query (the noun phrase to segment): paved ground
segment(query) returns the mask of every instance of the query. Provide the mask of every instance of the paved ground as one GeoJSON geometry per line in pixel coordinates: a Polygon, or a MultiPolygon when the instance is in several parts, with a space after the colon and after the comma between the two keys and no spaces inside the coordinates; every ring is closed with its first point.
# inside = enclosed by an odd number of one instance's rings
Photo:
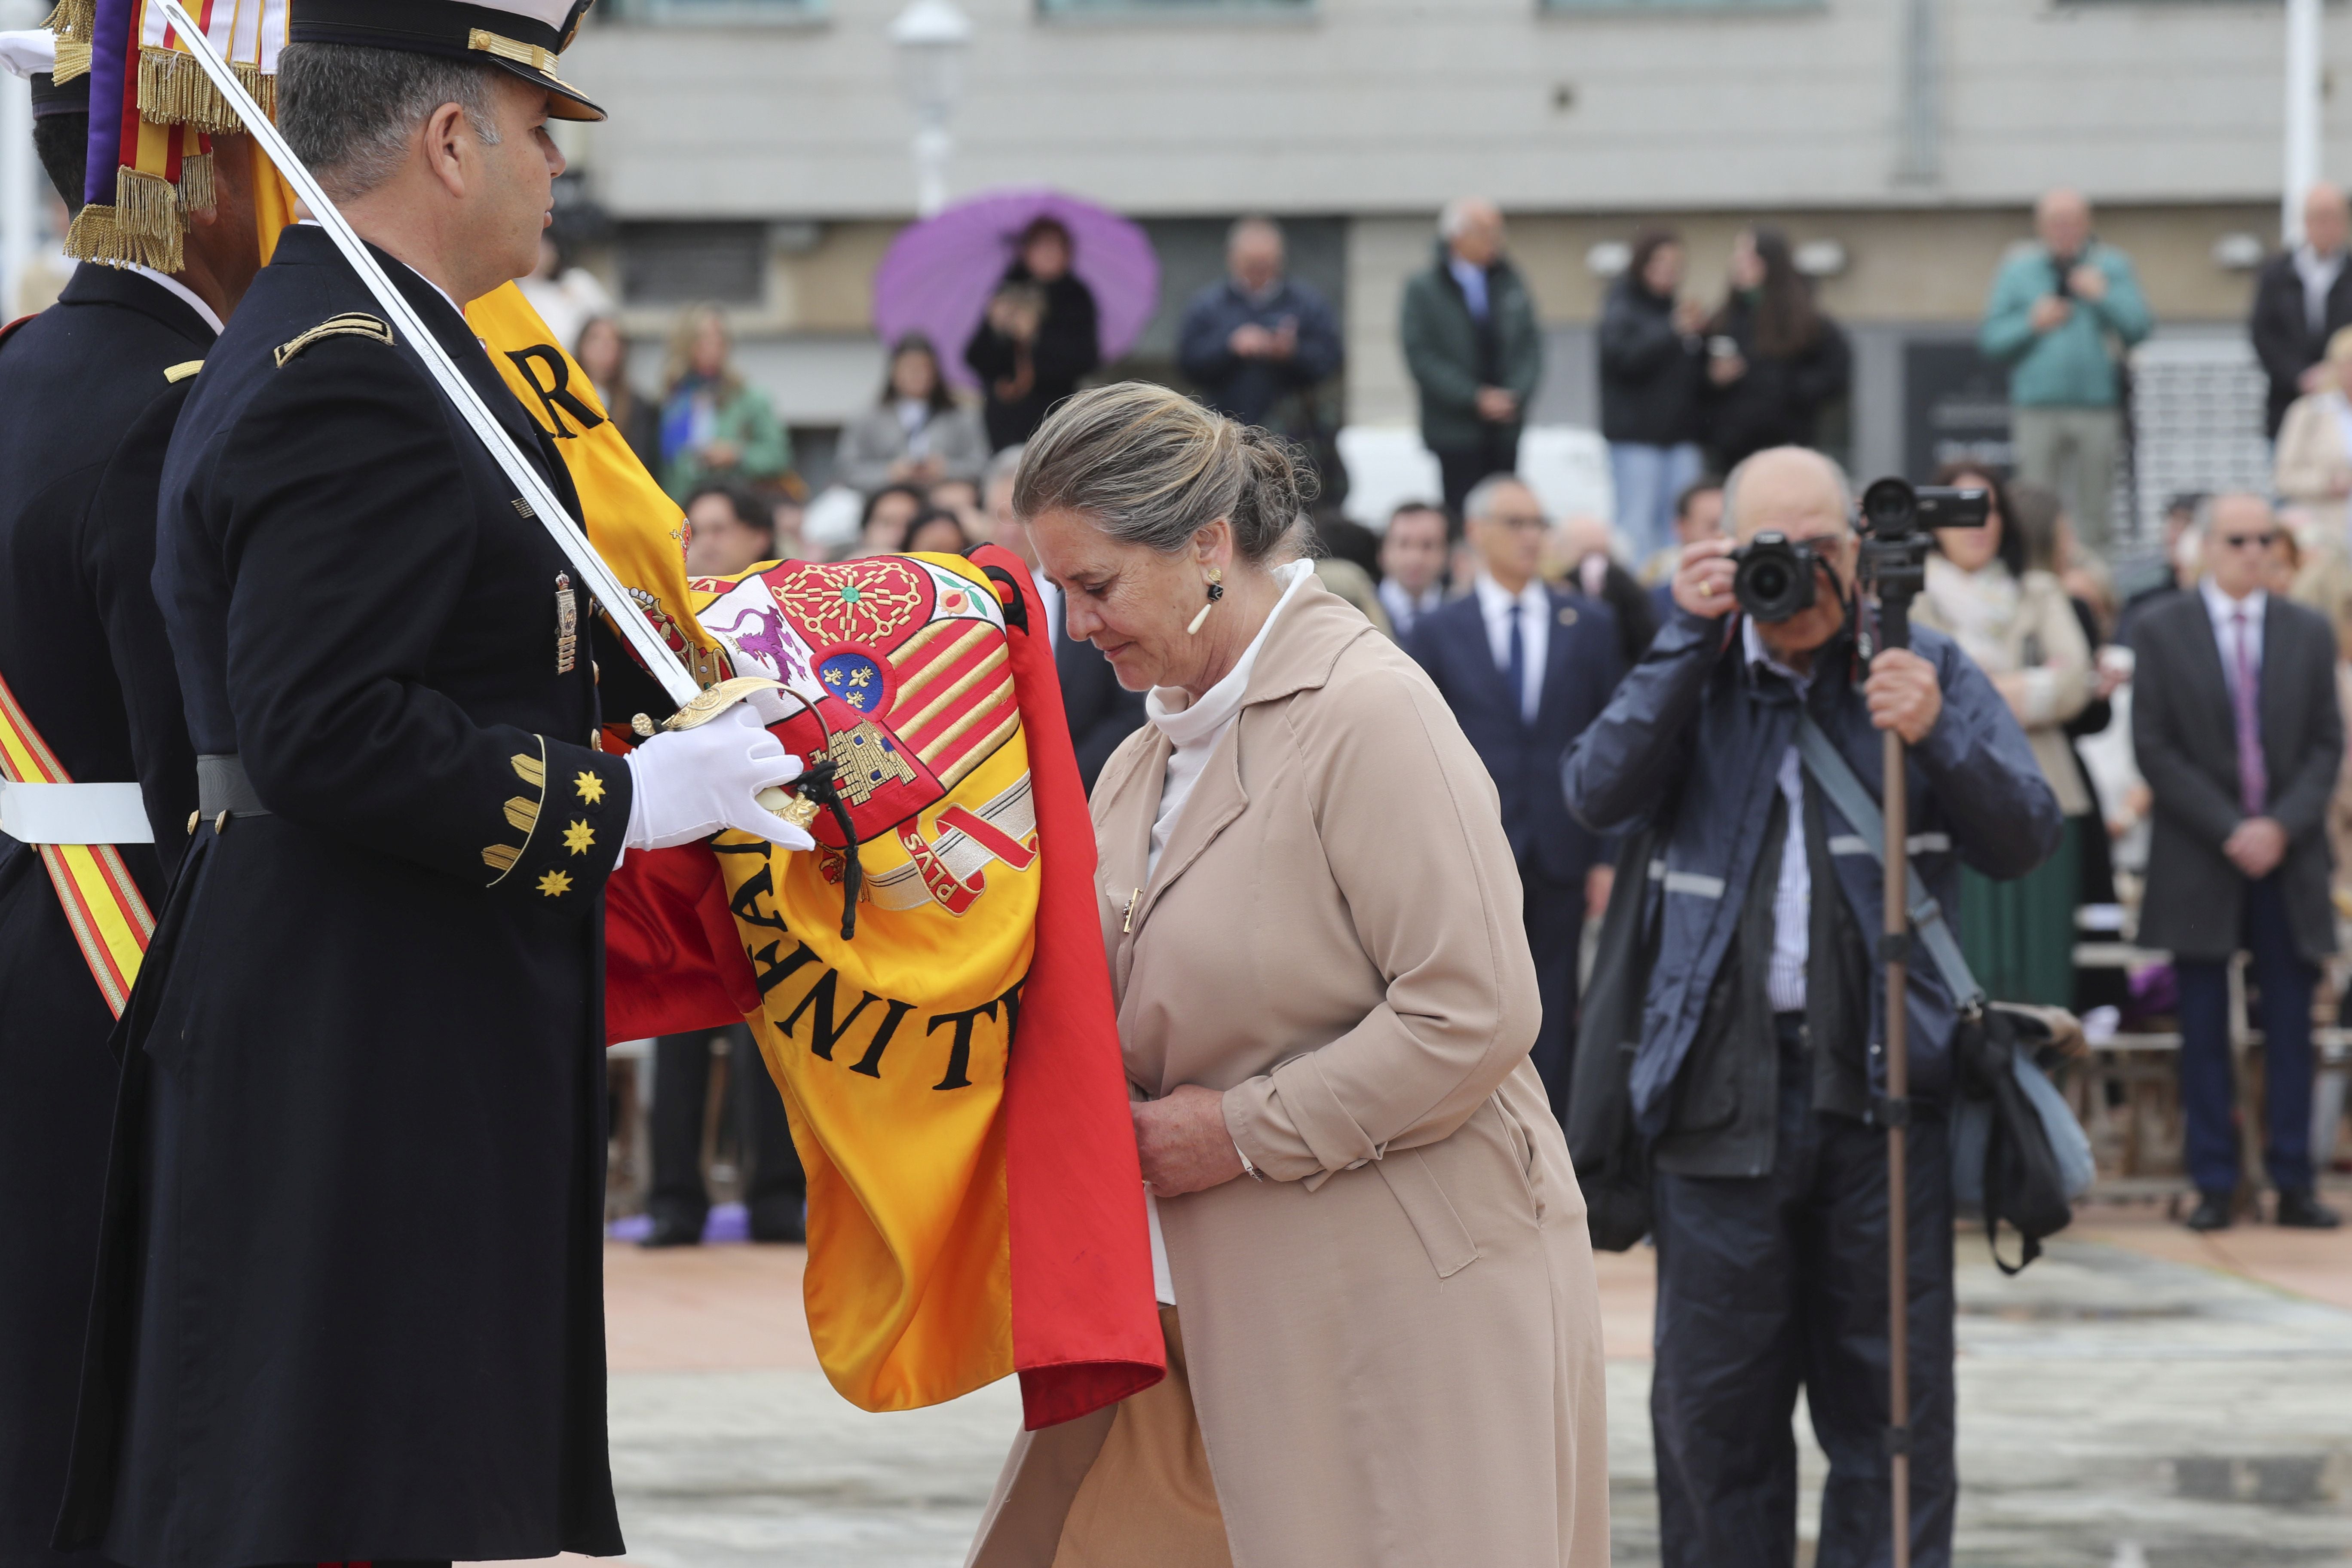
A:
{"type": "MultiPolygon", "coordinates": [[[[2094,1211],[2020,1279],[1999,1276],[1975,1234],[1961,1237],[1961,1563],[1992,1568],[2214,1568],[2224,1565],[2352,1564],[2352,1235],[2315,1237],[2247,1226],[2218,1241],[2200,1239],[2143,1211],[2094,1211]]],[[[1009,1384],[932,1411],[877,1417],[853,1410],[817,1372],[798,1308],[799,1249],[734,1247],[653,1254],[616,1246],[608,1256],[614,1458],[632,1561],[647,1568],[953,1568],[1018,1419],[1009,1384]]],[[[1655,1512],[1646,1411],[1650,1289],[1647,1258],[1604,1259],[1604,1321],[1609,1339],[1613,1529],[1621,1565],[1654,1562],[1655,1512]]],[[[1805,1484],[1818,1489],[1822,1465],[1808,1440],[1805,1484]]]]}

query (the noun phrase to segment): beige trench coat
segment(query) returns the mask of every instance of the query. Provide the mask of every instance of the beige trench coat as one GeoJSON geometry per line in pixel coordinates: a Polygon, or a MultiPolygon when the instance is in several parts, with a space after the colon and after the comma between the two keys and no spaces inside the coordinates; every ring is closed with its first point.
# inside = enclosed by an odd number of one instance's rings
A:
{"type": "MultiPolygon", "coordinates": [[[[1223,1089],[1227,1127],[1262,1174],[1160,1204],[1197,1412],[1236,1568],[1600,1568],[1609,1557],[1601,1333],[1584,1207],[1563,1139],[1528,1056],[1539,1012],[1517,881],[1489,777],[1423,672],[1342,600],[1310,581],[1275,625],[1254,668],[1242,713],[1207,764],[1153,877],[1143,869],[1171,745],[1148,724],[1114,753],[1093,795],[1101,908],[1129,1077],[1149,1097],[1191,1083],[1223,1089]]],[[[1047,1568],[1073,1494],[1112,1424],[1109,1410],[1018,1438],[971,1554],[972,1568],[1047,1568]]]]}

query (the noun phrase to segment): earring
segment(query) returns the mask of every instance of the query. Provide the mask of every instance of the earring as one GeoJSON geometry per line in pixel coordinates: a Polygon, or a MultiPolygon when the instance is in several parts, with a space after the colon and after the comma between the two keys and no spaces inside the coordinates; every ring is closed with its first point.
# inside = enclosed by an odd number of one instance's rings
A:
{"type": "Polygon", "coordinates": [[[1209,572],[1205,603],[1188,624],[1187,636],[1196,635],[1204,622],[1211,609],[1223,596],[1221,568],[1210,567],[1209,572]]]}

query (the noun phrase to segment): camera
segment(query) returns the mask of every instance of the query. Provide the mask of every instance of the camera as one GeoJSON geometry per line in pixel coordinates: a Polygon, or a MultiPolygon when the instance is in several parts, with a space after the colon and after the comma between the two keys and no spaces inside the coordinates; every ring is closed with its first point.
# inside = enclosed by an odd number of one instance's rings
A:
{"type": "Polygon", "coordinates": [[[1859,644],[1864,666],[1882,649],[1909,647],[1908,610],[1912,600],[1924,589],[1931,531],[1944,528],[1984,527],[1990,520],[1990,492],[1981,488],[1914,487],[1901,478],[1877,479],[1864,490],[1860,505],[1862,538],[1857,566],[1858,587],[1875,601],[1875,615],[1862,628],[1859,644]]]}
{"type": "Polygon", "coordinates": [[[1948,528],[1985,526],[1990,520],[1990,493],[1982,488],[1915,487],[1902,479],[1890,477],[1874,481],[1864,492],[1860,506],[1864,531],[1874,539],[1889,542],[1906,539],[1919,532],[1948,528]]]}
{"type": "Polygon", "coordinates": [[[1767,531],[1731,552],[1736,564],[1733,589],[1739,608],[1757,621],[1770,623],[1784,621],[1810,607],[1814,601],[1816,567],[1820,559],[1809,542],[1790,540],[1784,533],[1767,531]]]}

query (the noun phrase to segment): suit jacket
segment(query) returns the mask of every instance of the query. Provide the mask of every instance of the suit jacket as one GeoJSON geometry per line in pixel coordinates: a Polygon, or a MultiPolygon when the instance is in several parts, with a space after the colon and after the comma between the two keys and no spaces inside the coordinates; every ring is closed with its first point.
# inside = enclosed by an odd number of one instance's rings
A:
{"type": "Polygon", "coordinates": [[[1089,794],[1111,754],[1145,721],[1144,694],[1127,690],[1119,685],[1110,662],[1088,642],[1070,637],[1059,613],[1060,602],[1056,597],[1053,643],[1056,672],[1082,782],[1089,794]]]}
{"type": "Polygon", "coordinates": [[[2323,327],[2315,335],[2308,330],[2302,281],[2290,251],[2272,258],[2259,270],[2249,321],[2249,337],[2269,379],[2265,433],[2275,438],[2288,406],[2303,393],[2297,382],[2301,373],[2322,359],[2327,339],[2337,330],[2352,323],[2352,261],[2340,270],[2326,298],[2323,327]]]}
{"type": "MultiPolygon", "coordinates": [[[[2138,661],[2134,679],[2133,737],[2138,767],[2154,794],[2154,819],[2138,940],[2189,960],[2224,960],[2239,948],[2245,880],[2221,848],[2245,815],[2241,807],[2233,704],[2224,664],[2201,594],[2189,591],[2155,604],[2142,616],[2134,641],[2138,661]]],[[[2286,830],[2291,843],[2279,869],[2298,952],[2315,962],[2335,949],[2334,915],[2329,896],[2331,859],[2324,823],[2344,751],[2336,681],[2336,646],[2327,621],[2314,611],[2272,595],[2263,616],[2260,716],[2269,795],[2266,812],[2286,830]]]]}
{"type": "MultiPolygon", "coordinates": [[[[1431,1563],[1586,1568],[1607,1559],[1606,1450],[1599,1318],[1584,1203],[1528,1053],[1541,1014],[1510,850],[1497,825],[1493,786],[1423,674],[1347,603],[1309,581],[1266,636],[1234,724],[1213,752],[1152,874],[1144,870],[1171,744],[1155,726],[1135,734],[1109,763],[1094,798],[1099,906],[1129,1079],[1148,1096],[1192,1083],[1222,1091],[1225,1125],[1260,1173],[1159,1205],[1196,1409],[1234,1563],[1300,1568],[1404,1568],[1431,1563]]],[[[973,1568],[1045,1568],[1116,1412],[1107,1409],[1020,1436],[969,1560],[973,1568]]]]}
{"type": "Polygon", "coordinates": [[[1548,588],[1553,616],[1538,713],[1532,725],[1522,719],[1519,701],[1496,667],[1475,593],[1456,599],[1421,618],[1411,641],[1411,651],[1430,675],[1496,784],[1504,830],[1521,868],[1534,867],[1557,882],[1579,879],[1601,856],[1601,839],[1570,816],[1561,783],[1561,764],[1569,748],[1606,705],[1626,669],[1614,613],[1604,604],[1548,588]]]}

